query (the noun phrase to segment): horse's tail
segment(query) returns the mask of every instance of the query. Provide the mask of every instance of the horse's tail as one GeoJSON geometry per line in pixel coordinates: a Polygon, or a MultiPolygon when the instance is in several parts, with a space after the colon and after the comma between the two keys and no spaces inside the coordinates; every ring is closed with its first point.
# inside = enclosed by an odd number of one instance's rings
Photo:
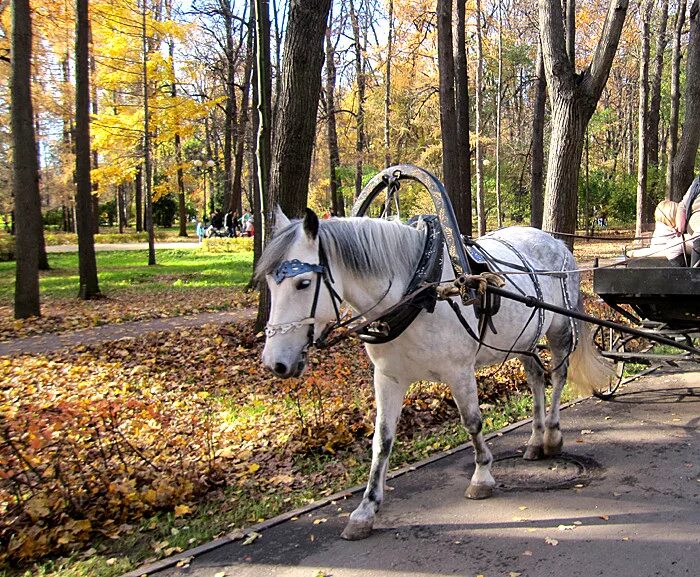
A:
{"type": "MultiPolygon", "coordinates": [[[[578,332],[578,341],[575,349],[570,356],[568,372],[568,384],[575,393],[582,396],[592,395],[595,391],[603,390],[614,375],[614,369],[611,363],[607,362],[594,343],[590,324],[584,321],[576,320],[578,332]]],[[[580,296],[577,308],[579,312],[584,312],[582,298],[580,296]]]]}

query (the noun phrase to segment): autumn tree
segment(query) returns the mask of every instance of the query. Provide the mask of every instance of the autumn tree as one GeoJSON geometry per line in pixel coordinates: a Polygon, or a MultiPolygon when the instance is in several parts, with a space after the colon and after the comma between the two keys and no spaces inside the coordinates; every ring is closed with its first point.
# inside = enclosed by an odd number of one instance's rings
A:
{"type": "Polygon", "coordinates": [[[11,85],[12,103],[11,116],[14,153],[14,172],[13,191],[15,202],[16,275],[15,280],[15,318],[20,319],[40,315],[39,277],[39,241],[42,224],[40,204],[38,163],[31,89],[32,25],[29,0],[12,0],[12,49],[11,54],[12,68],[11,85]]]}
{"type": "MultiPolygon", "coordinates": [[[[576,59],[568,55],[562,8],[559,0],[540,0],[539,17],[543,57],[547,82],[549,89],[552,129],[546,183],[543,229],[568,234],[574,233],[576,226],[578,181],[586,127],[595,109],[608,77],[627,12],[628,0],[611,0],[600,37],[589,66],[579,74],[572,63],[576,59]]],[[[571,248],[574,239],[567,235],[564,240],[571,248]]]]}

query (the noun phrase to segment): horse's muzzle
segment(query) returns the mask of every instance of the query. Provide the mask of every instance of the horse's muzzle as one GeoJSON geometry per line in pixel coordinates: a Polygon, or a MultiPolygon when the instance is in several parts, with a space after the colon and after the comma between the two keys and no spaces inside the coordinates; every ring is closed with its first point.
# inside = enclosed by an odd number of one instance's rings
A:
{"type": "Polygon", "coordinates": [[[304,354],[298,362],[289,364],[281,362],[274,362],[274,364],[265,364],[266,367],[273,372],[276,376],[284,379],[298,377],[303,373],[306,368],[307,364],[306,354],[304,354]]]}

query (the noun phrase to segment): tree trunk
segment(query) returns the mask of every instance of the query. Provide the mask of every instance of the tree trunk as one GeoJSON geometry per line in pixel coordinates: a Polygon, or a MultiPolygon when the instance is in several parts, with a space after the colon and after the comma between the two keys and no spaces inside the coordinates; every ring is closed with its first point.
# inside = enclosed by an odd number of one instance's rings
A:
{"type": "Polygon", "coordinates": [[[223,158],[224,168],[223,210],[228,211],[232,203],[232,176],[234,131],[237,131],[237,118],[235,86],[235,64],[234,59],[233,16],[229,4],[222,2],[226,40],[225,50],[226,62],[226,75],[225,79],[226,89],[225,115],[224,122],[224,153],[223,158]]]}
{"type": "Polygon", "coordinates": [[[124,214],[124,185],[125,184],[121,183],[117,185],[115,197],[115,202],[117,209],[117,218],[118,228],[119,234],[123,234],[124,230],[125,223],[124,214]]]}
{"type": "Polygon", "coordinates": [[[481,0],[476,0],[477,34],[477,52],[475,98],[475,112],[476,116],[475,120],[476,144],[476,194],[478,233],[479,237],[486,233],[486,217],[484,183],[483,167],[482,106],[483,60],[482,25],[482,19],[481,0]]]}
{"type": "MultiPolygon", "coordinates": [[[[442,159],[443,181],[448,195],[452,201],[459,200],[463,192],[461,188],[459,155],[456,130],[457,122],[457,117],[455,93],[455,80],[452,21],[453,5],[451,0],[438,0],[437,7],[438,57],[439,74],[440,120],[442,151],[442,159]]],[[[458,223],[461,230],[463,223],[458,223]]]]}
{"type": "Polygon", "coordinates": [[[645,215],[646,222],[653,222],[653,214],[655,202],[662,193],[662,185],[659,168],[659,130],[661,99],[661,92],[664,58],[667,42],[667,32],[669,0],[663,0],[662,5],[656,40],[656,52],[654,62],[654,70],[650,88],[650,99],[648,115],[648,128],[647,132],[648,138],[648,162],[651,172],[648,186],[649,196],[652,202],[647,203],[647,211],[645,215]]]}
{"type": "MultiPolygon", "coordinates": [[[[330,23],[326,31],[326,78],[325,93],[327,128],[328,153],[329,157],[329,190],[331,201],[331,209],[334,215],[344,217],[345,213],[344,200],[340,189],[342,185],[336,171],[340,165],[335,104],[336,67],[335,62],[335,52],[332,37],[332,29],[330,23]]],[[[328,20],[333,21],[330,15],[328,20]]],[[[385,124],[385,135],[387,126],[385,124]]]]}
{"type": "Polygon", "coordinates": [[[454,29],[453,37],[454,45],[455,90],[457,123],[456,129],[457,135],[457,152],[459,164],[459,192],[453,200],[453,206],[460,230],[464,235],[472,236],[471,162],[469,123],[468,68],[465,36],[466,0],[455,0],[454,8],[455,16],[453,21],[454,29]]]}
{"type": "Polygon", "coordinates": [[[356,75],[357,93],[356,136],[356,149],[355,188],[354,197],[356,198],[360,195],[362,188],[363,164],[363,159],[365,148],[365,103],[366,81],[364,71],[364,64],[363,60],[358,15],[355,9],[353,0],[349,0],[351,21],[353,34],[355,70],[356,75]]]}
{"type": "MultiPolygon", "coordinates": [[[[254,262],[257,262],[272,231],[273,209],[278,200],[271,197],[269,186],[270,178],[271,150],[270,135],[272,115],[271,102],[270,30],[269,7],[269,0],[255,0],[256,32],[256,60],[254,90],[254,101],[257,112],[254,123],[257,135],[255,165],[257,193],[253,195],[254,200],[255,222],[259,223],[261,230],[256,230],[254,237],[254,262]]],[[[265,283],[260,283],[258,311],[255,326],[255,331],[263,331],[269,316],[270,304],[270,293],[265,283]]]]}
{"type": "Polygon", "coordinates": [[[29,0],[12,0],[12,33],[11,112],[12,134],[14,149],[13,178],[16,266],[14,317],[20,319],[40,315],[39,272],[39,252],[37,244],[42,226],[40,202],[38,165],[31,92],[32,26],[29,0]]]}
{"type": "Polygon", "coordinates": [[[700,5],[700,0],[695,0],[690,9],[690,28],[686,66],[686,78],[685,111],[682,134],[678,146],[677,154],[674,160],[674,184],[672,200],[680,200],[694,179],[694,169],[700,138],[700,17],[699,13],[700,5]]]}
{"type": "Polygon", "coordinates": [[[386,59],[385,85],[384,104],[384,131],[385,167],[391,166],[391,73],[393,53],[393,38],[394,28],[393,5],[393,0],[389,0],[388,5],[388,29],[386,59]]]}
{"type": "Polygon", "coordinates": [[[148,266],[156,265],[154,230],[152,207],[152,168],[150,122],[150,109],[148,63],[148,58],[150,50],[146,24],[147,20],[147,5],[144,0],[142,7],[142,20],[141,24],[142,42],[142,88],[143,92],[144,132],[144,154],[143,159],[145,183],[144,194],[144,222],[148,235],[148,266]]]}
{"type": "Polygon", "coordinates": [[[547,92],[546,81],[541,45],[538,48],[536,69],[537,75],[532,123],[531,170],[531,195],[530,200],[531,216],[530,225],[542,229],[544,196],[543,191],[544,161],[544,130],[547,92]]]}
{"type": "MultiPolygon", "coordinates": [[[[666,34],[668,19],[669,0],[663,0],[661,10],[659,25],[657,30],[656,45],[656,50],[654,62],[654,71],[651,83],[648,125],[648,154],[649,164],[658,168],[659,160],[659,129],[661,98],[661,88],[663,71],[664,55],[668,39],[666,34]]],[[[658,185],[655,183],[654,188],[658,185]]]]}
{"type": "Polygon", "coordinates": [[[134,183],[135,218],[135,224],[136,232],[141,232],[143,229],[143,208],[142,203],[143,195],[143,168],[140,162],[136,169],[134,183]]]}
{"type": "MultiPolygon", "coordinates": [[[[500,0],[498,0],[496,8],[498,15],[498,67],[496,91],[496,126],[495,177],[497,220],[499,229],[503,226],[503,219],[501,201],[501,182],[500,178],[501,172],[501,137],[502,103],[503,65],[503,44],[502,40],[503,34],[502,8],[500,0]]],[[[568,1],[573,4],[573,0],[568,1]]]]}
{"type": "Polygon", "coordinates": [[[78,226],[79,264],[79,298],[85,300],[100,297],[94,242],[94,216],[92,203],[90,133],[89,115],[90,97],[89,68],[89,43],[88,31],[89,13],[88,0],[76,0],[76,39],[75,43],[76,77],[76,128],[75,133],[76,167],[75,175],[77,188],[76,197],[76,205],[78,226]]]}
{"type": "MultiPolygon", "coordinates": [[[[577,206],[577,195],[581,161],[586,127],[591,114],[571,95],[559,95],[550,99],[552,134],[551,133],[545,192],[543,223],[543,230],[573,234],[576,228],[577,206]]],[[[573,243],[571,236],[561,236],[571,249],[573,243]]]]}
{"type": "MultiPolygon", "coordinates": [[[[97,86],[95,81],[96,73],[96,61],[93,53],[90,53],[89,59],[91,84],[90,91],[90,97],[92,110],[92,114],[96,116],[98,113],[98,105],[97,86]]],[[[94,234],[99,234],[100,215],[99,204],[99,183],[96,178],[92,180],[92,190],[93,230],[94,234]]],[[[92,149],[92,170],[99,168],[99,157],[97,149],[92,149]]],[[[88,44],[88,51],[90,43],[92,45],[92,27],[88,19],[88,33],[89,37],[88,44]]]]}
{"type": "Polygon", "coordinates": [[[576,221],[578,194],[578,180],[586,127],[595,108],[607,80],[626,16],[627,0],[611,0],[601,35],[590,64],[583,73],[577,74],[565,49],[565,32],[563,28],[562,8],[559,0],[540,0],[539,13],[542,49],[546,76],[549,89],[552,120],[552,128],[545,194],[543,229],[559,233],[569,248],[573,247],[573,234],[576,228],[576,221]]]}
{"type": "Polygon", "coordinates": [[[253,58],[253,45],[255,20],[254,19],[254,12],[252,9],[248,25],[248,33],[246,53],[246,62],[244,70],[244,77],[238,127],[236,133],[237,138],[236,145],[234,172],[232,186],[232,197],[229,209],[236,211],[240,216],[242,213],[242,178],[244,159],[245,146],[247,135],[247,126],[249,110],[249,96],[251,88],[251,81],[253,58]]]}
{"type": "Polygon", "coordinates": [[[306,208],[313,146],[315,136],[317,111],[321,86],[321,71],[324,59],[323,44],[331,0],[291,0],[289,18],[285,39],[283,60],[281,92],[278,97],[278,107],[274,137],[272,161],[270,175],[270,198],[274,203],[278,199],[282,209],[288,217],[302,217],[306,208]]]}
{"type": "Polygon", "coordinates": [[[638,132],[638,161],[636,207],[636,221],[635,234],[637,238],[641,237],[646,223],[647,206],[649,203],[647,185],[648,141],[648,135],[649,73],[650,45],[650,24],[653,5],[651,0],[645,0],[640,6],[642,30],[641,35],[641,51],[639,69],[638,132]]]}
{"type": "Polygon", "coordinates": [[[683,197],[674,198],[674,163],[676,155],[678,140],[678,133],[680,102],[680,76],[681,54],[681,42],[682,30],[685,22],[686,0],[679,0],[678,10],[676,16],[672,53],[671,86],[671,107],[669,123],[669,134],[667,160],[666,185],[666,198],[678,201],[683,197]]]}

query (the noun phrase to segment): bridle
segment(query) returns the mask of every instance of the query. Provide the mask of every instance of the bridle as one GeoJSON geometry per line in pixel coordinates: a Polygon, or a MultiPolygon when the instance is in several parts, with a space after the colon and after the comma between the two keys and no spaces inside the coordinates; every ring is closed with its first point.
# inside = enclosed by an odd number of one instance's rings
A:
{"type": "Polygon", "coordinates": [[[271,276],[278,285],[287,278],[292,278],[307,272],[316,273],[316,282],[311,309],[308,317],[297,321],[275,324],[268,323],[264,331],[267,338],[280,334],[285,334],[308,326],[307,341],[304,351],[314,344],[314,332],[315,316],[319,298],[321,285],[323,283],[329,292],[335,313],[337,326],[342,323],[339,305],[342,301],[342,298],[333,287],[334,281],[325,252],[319,238],[319,264],[302,262],[297,259],[287,260],[280,263],[271,276]]]}
{"type": "MultiPolygon", "coordinates": [[[[291,278],[307,272],[316,273],[317,279],[312,306],[308,317],[297,321],[275,324],[268,323],[264,331],[267,338],[280,334],[285,334],[308,326],[307,335],[307,342],[303,350],[304,353],[312,346],[319,348],[326,348],[338,342],[351,332],[357,332],[371,325],[376,320],[367,320],[351,327],[348,332],[330,338],[335,331],[349,326],[375,309],[384,299],[392,288],[391,279],[386,290],[374,305],[364,312],[343,320],[339,305],[344,301],[333,286],[334,280],[323,245],[319,240],[319,264],[302,262],[297,259],[288,260],[281,262],[271,275],[273,279],[278,285],[287,278],[291,278]],[[328,324],[323,330],[318,339],[314,339],[314,332],[315,316],[320,292],[322,282],[328,291],[333,305],[335,316],[335,321],[328,324]]],[[[389,310],[403,303],[402,301],[389,310]]]]}

